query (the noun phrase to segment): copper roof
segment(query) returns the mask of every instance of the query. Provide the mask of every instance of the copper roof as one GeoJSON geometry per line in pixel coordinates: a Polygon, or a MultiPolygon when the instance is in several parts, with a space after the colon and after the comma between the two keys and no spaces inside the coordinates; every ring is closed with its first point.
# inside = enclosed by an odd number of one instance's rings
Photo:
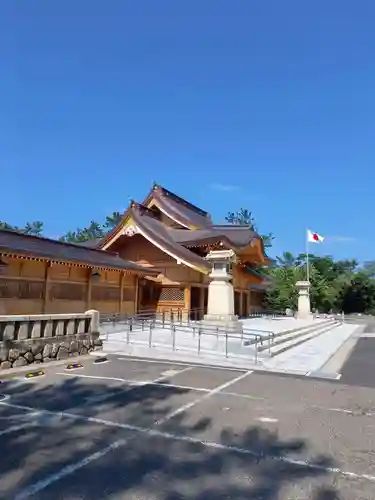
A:
{"type": "Polygon", "coordinates": [[[130,207],[125,213],[123,218],[119,225],[99,242],[97,246],[102,247],[109,242],[120,230],[129,215],[140,228],[163,248],[174,254],[178,254],[181,258],[201,267],[208,268],[208,263],[202,258],[189,250],[184,246],[194,246],[222,242],[226,246],[238,250],[247,246],[256,240],[260,241],[264,250],[262,238],[248,226],[232,225],[214,225],[208,213],[199,208],[161,186],[155,185],[143,204],[132,203],[130,207]],[[153,200],[156,207],[168,217],[186,228],[182,229],[171,228],[155,218],[155,214],[144,205],[153,200]]]}
{"type": "Polygon", "coordinates": [[[199,228],[203,228],[212,226],[212,222],[208,214],[200,209],[180,198],[164,188],[158,186],[154,188],[153,197],[156,206],[169,217],[183,226],[196,229],[199,228]]]}
{"type": "Polygon", "coordinates": [[[172,233],[168,227],[160,221],[153,217],[151,211],[142,205],[138,204],[134,204],[131,210],[131,214],[135,224],[136,224],[145,236],[158,245],[177,258],[189,263],[203,271],[207,271],[211,270],[211,265],[203,258],[197,255],[178,243],[173,238],[172,233]]]}
{"type": "Polygon", "coordinates": [[[247,246],[254,240],[260,238],[258,234],[249,228],[249,226],[223,225],[212,225],[204,229],[200,229],[191,231],[176,229],[169,229],[174,240],[179,243],[184,245],[188,245],[201,243],[205,243],[213,241],[222,241],[232,248],[237,249],[247,246]]]}
{"type": "Polygon", "coordinates": [[[93,267],[110,268],[120,270],[146,273],[149,274],[158,274],[158,271],[152,268],[146,268],[124,260],[116,253],[89,248],[82,245],[62,242],[56,240],[19,233],[12,231],[0,229],[0,254],[12,254],[39,258],[56,261],[79,263],[83,263],[93,267]]]}

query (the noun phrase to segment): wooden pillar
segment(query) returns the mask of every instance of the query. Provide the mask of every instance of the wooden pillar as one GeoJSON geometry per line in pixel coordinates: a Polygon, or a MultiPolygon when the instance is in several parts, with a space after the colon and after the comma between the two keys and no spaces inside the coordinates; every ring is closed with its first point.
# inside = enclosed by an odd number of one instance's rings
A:
{"type": "Polygon", "coordinates": [[[185,286],[185,295],[184,306],[185,310],[182,315],[183,322],[188,320],[190,316],[191,300],[191,287],[189,286],[185,286]]]}
{"type": "Polygon", "coordinates": [[[203,319],[204,313],[205,315],[204,306],[205,292],[206,288],[204,287],[200,287],[200,293],[199,310],[200,308],[199,315],[199,319],[203,319]]]}
{"type": "Polygon", "coordinates": [[[92,279],[93,269],[91,268],[88,269],[87,281],[86,300],[86,311],[90,310],[91,309],[91,305],[92,285],[92,279]]]}
{"type": "Polygon", "coordinates": [[[49,299],[50,280],[50,276],[51,262],[46,263],[44,280],[43,301],[43,308],[42,313],[44,314],[47,312],[49,299]]]}
{"type": "Polygon", "coordinates": [[[184,307],[189,310],[191,306],[191,287],[189,286],[185,286],[185,294],[184,307]]]}
{"type": "Polygon", "coordinates": [[[135,275],[134,278],[135,283],[134,284],[135,288],[134,301],[134,314],[136,314],[138,313],[139,291],[139,276],[135,275]]]}
{"type": "Polygon", "coordinates": [[[252,310],[252,302],[251,298],[252,294],[251,293],[251,289],[249,289],[248,299],[248,303],[249,313],[250,315],[253,311],[252,310]]]}
{"type": "Polygon", "coordinates": [[[125,274],[122,272],[121,271],[120,278],[120,286],[119,303],[118,310],[121,315],[123,311],[123,296],[124,290],[125,274]]]}

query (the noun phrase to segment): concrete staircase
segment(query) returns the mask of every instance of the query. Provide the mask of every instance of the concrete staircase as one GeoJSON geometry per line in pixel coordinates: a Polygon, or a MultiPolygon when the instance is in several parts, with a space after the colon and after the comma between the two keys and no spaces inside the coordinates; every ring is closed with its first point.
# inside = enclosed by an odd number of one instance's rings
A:
{"type": "Polygon", "coordinates": [[[310,325],[280,332],[275,335],[270,345],[262,345],[258,347],[259,356],[269,357],[273,357],[278,355],[301,344],[306,342],[311,339],[319,336],[340,326],[342,322],[335,319],[327,319],[310,325]]]}

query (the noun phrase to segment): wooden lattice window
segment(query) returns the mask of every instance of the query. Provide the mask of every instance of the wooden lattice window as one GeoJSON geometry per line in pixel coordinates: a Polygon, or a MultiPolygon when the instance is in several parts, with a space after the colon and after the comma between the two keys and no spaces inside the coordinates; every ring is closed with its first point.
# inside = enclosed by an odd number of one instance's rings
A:
{"type": "Polygon", "coordinates": [[[160,297],[159,301],[172,302],[183,302],[184,300],[185,292],[184,288],[172,287],[162,287],[161,290],[160,297]]]}
{"type": "Polygon", "coordinates": [[[135,298],[135,288],[133,287],[124,287],[123,290],[123,301],[133,301],[135,298]]]}
{"type": "Polygon", "coordinates": [[[97,301],[119,301],[120,299],[120,288],[113,287],[97,286],[93,286],[92,289],[91,296],[92,300],[97,301]]]}
{"type": "Polygon", "coordinates": [[[51,300],[57,299],[64,300],[68,300],[81,301],[85,300],[86,294],[86,286],[84,285],[73,283],[54,283],[51,287],[49,294],[51,300]]]}
{"type": "Polygon", "coordinates": [[[44,282],[22,280],[2,279],[0,281],[0,298],[35,299],[44,299],[44,282]]]}

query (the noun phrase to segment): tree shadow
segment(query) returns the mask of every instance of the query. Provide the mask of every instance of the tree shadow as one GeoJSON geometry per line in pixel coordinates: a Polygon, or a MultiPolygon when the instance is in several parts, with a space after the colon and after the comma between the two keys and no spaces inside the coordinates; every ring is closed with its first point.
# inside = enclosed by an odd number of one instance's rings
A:
{"type": "Polygon", "coordinates": [[[306,456],[308,445],[302,439],[282,440],[278,435],[259,426],[251,426],[238,435],[233,428],[224,428],[216,442],[202,441],[202,435],[209,436],[214,416],[203,416],[193,424],[187,424],[187,413],[180,413],[164,424],[156,425],[177,408],[198,397],[189,390],[168,386],[166,381],[161,385],[126,386],[110,388],[102,383],[87,383],[83,379],[73,378],[56,384],[34,385],[21,385],[11,391],[10,403],[50,410],[30,418],[23,409],[12,409],[0,405],[0,431],[10,425],[35,424],[0,436],[1,459],[0,464],[0,498],[15,499],[17,493],[30,485],[61,472],[67,466],[78,463],[95,453],[100,453],[114,443],[121,443],[84,466],[72,471],[32,497],[37,499],[76,498],[89,498],[95,500],[106,498],[129,498],[168,500],[207,500],[212,499],[253,500],[277,500],[283,488],[310,481],[316,482],[313,500],[339,500],[339,493],[333,488],[324,488],[319,484],[327,474],[327,468],[334,467],[334,461],[328,456],[316,457],[309,468],[298,463],[298,457],[306,456]],[[77,414],[77,419],[64,415],[64,411],[77,414]],[[111,396],[100,402],[100,396],[109,392],[111,396]],[[114,422],[116,425],[105,425],[102,420],[114,422]],[[145,429],[140,432],[133,427],[145,429]]]}

